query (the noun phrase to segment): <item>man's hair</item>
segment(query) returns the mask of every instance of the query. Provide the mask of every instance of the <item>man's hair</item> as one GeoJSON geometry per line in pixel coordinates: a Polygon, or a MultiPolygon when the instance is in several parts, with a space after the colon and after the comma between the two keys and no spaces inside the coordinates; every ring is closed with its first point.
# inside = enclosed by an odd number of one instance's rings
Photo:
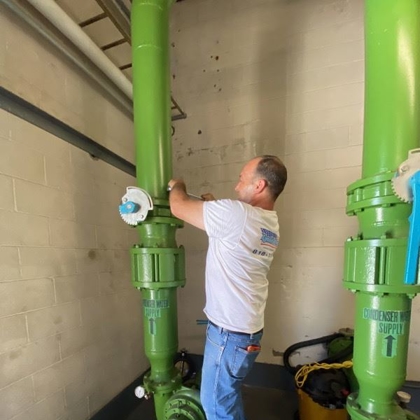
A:
{"type": "Polygon", "coordinates": [[[266,180],[268,189],[271,194],[272,200],[276,200],[285,187],[287,180],[287,170],[285,166],[281,160],[277,156],[271,155],[263,155],[259,156],[260,160],[257,166],[255,174],[266,180]]]}

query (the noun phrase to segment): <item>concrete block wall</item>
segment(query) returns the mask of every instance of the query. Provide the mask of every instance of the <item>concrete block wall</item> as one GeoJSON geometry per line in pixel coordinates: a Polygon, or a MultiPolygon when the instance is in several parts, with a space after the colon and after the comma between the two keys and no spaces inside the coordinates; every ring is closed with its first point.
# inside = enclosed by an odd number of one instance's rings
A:
{"type": "MultiPolygon", "coordinates": [[[[281,244],[271,270],[265,331],[260,362],[282,363],[282,353],[290,344],[332,333],[342,327],[353,327],[354,299],[341,285],[343,273],[343,244],[347,237],[357,232],[357,219],[345,216],[346,187],[361,176],[364,72],[364,53],[363,0],[231,0],[198,0],[174,4],[172,18],[172,79],[174,93],[188,114],[188,120],[177,122],[174,140],[174,163],[176,175],[184,177],[193,193],[214,192],[217,197],[235,197],[234,189],[241,166],[253,156],[267,153],[280,155],[290,171],[288,184],[277,205],[281,227],[281,244]]],[[[203,318],[205,253],[207,244],[205,235],[187,227],[179,234],[179,241],[187,246],[187,287],[180,292],[181,329],[180,344],[194,352],[203,352],[204,327],[196,325],[195,320],[203,318]]],[[[420,365],[417,360],[420,336],[412,325],[408,379],[420,380],[420,365]]],[[[295,364],[317,360],[323,349],[313,348],[296,357],[295,364]]],[[[413,310],[413,326],[420,322],[419,305],[415,299],[413,310]]]]}
{"type": "MultiPolygon", "coordinates": [[[[319,336],[353,324],[353,297],[341,287],[344,239],[356,231],[356,220],[345,217],[345,187],[360,176],[363,106],[363,0],[198,0],[176,3],[172,10],[172,80],[175,96],[190,117],[174,124],[174,174],[185,177],[192,193],[214,192],[217,197],[234,197],[233,189],[243,163],[257,154],[274,153],[284,159],[290,171],[289,183],[277,206],[282,228],[282,242],[270,275],[270,294],[261,362],[281,363],[281,351],[296,341],[319,336]]],[[[33,419],[87,419],[148,367],[142,348],[140,295],[130,288],[128,249],[136,240],[136,233],[122,224],[115,209],[126,185],[132,184],[134,179],[1,110],[0,115],[0,281],[0,420],[33,419]]],[[[56,51],[0,6],[0,83],[4,86],[131,161],[134,147],[131,119],[90,82],[58,55],[56,51]]],[[[178,234],[187,251],[187,286],[179,291],[180,345],[200,354],[203,350],[204,328],[194,321],[203,318],[206,236],[187,227],[178,234]]],[[[416,330],[420,308],[415,300],[409,356],[409,379],[420,380],[420,364],[416,363],[420,338],[416,330]]],[[[300,363],[318,355],[318,348],[300,356],[300,363]]]]}
{"type": "MultiPolygon", "coordinates": [[[[0,112],[0,420],[83,420],[89,418],[147,369],[148,365],[143,349],[141,296],[130,284],[129,248],[137,241],[137,232],[123,223],[118,213],[118,205],[126,187],[136,182],[133,178],[101,161],[93,160],[89,155],[42,130],[4,111],[0,112]]],[[[0,84],[9,89],[129,160],[133,161],[134,139],[131,119],[108,100],[106,95],[62,58],[59,54],[5,9],[0,8],[0,84]]]]}

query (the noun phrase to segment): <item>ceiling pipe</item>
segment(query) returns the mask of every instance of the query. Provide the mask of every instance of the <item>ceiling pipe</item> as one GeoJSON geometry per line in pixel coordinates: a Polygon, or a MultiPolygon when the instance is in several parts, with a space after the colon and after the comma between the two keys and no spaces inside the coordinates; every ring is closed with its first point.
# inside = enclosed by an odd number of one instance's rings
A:
{"type": "MultiPolygon", "coordinates": [[[[124,108],[131,116],[133,112],[132,100],[133,96],[132,89],[132,84],[121,71],[118,67],[114,65],[97,45],[92,43],[91,39],[85,34],[80,26],[74,23],[71,18],[54,3],[53,8],[58,9],[66,16],[66,20],[70,20],[68,27],[75,31],[75,33],[79,32],[77,43],[73,41],[73,37],[68,36],[62,29],[49,19],[49,17],[36,7],[33,3],[38,3],[47,8],[43,1],[38,1],[28,0],[27,3],[32,3],[36,10],[58,29],[73,45],[79,51],[74,51],[50,29],[24,4],[20,0],[16,0],[12,2],[7,0],[0,0],[0,3],[7,7],[16,15],[30,26],[41,35],[89,77],[93,80],[124,108]],[[107,68],[117,77],[112,79],[99,62],[104,59],[107,61],[107,68]],[[98,57],[98,61],[94,61],[92,56],[88,51],[96,49],[95,57],[98,57]],[[83,60],[83,55],[87,56],[91,61],[83,60]],[[93,44],[92,49],[87,44],[93,44]],[[80,43],[84,48],[80,48],[80,43]]],[[[173,98],[171,97],[173,104],[172,110],[176,109],[179,113],[170,117],[172,121],[183,119],[187,117],[186,113],[182,110],[173,98]]],[[[63,25],[67,26],[67,22],[63,25]]]]}
{"type": "Polygon", "coordinates": [[[35,8],[80,50],[132,101],[133,95],[133,88],[131,83],[127,78],[103,52],[79,26],[58,6],[54,0],[26,0],[35,8]]]}
{"type": "Polygon", "coordinates": [[[103,89],[127,111],[129,115],[133,115],[132,101],[123,94],[119,88],[109,81],[99,69],[88,61],[81,59],[81,54],[74,51],[64,42],[60,39],[35,16],[16,2],[11,2],[0,0],[0,3],[6,6],[17,16],[43,37],[56,48],[70,61],[81,70],[90,78],[93,80],[103,89]]]}

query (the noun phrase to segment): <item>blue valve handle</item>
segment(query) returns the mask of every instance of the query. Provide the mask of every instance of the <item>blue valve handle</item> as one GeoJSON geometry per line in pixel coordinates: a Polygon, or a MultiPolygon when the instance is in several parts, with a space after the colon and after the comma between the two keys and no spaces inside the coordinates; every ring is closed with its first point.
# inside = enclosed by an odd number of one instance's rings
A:
{"type": "Polygon", "coordinates": [[[140,208],[140,205],[131,201],[127,201],[126,203],[120,205],[119,208],[121,214],[130,214],[138,212],[140,208]]]}
{"type": "Polygon", "coordinates": [[[411,285],[417,284],[418,265],[420,246],[420,171],[418,171],[410,178],[409,182],[413,197],[413,201],[412,212],[409,218],[410,226],[407,247],[406,264],[405,277],[404,284],[411,285]]]}

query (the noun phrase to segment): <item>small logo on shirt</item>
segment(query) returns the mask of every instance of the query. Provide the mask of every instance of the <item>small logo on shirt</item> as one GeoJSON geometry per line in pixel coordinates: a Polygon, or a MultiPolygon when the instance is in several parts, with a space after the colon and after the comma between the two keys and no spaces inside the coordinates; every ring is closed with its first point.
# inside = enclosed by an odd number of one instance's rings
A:
{"type": "Polygon", "coordinates": [[[277,247],[279,242],[278,239],[278,235],[275,233],[267,229],[263,228],[261,228],[262,235],[261,240],[261,245],[266,246],[268,246],[272,248],[276,248],[277,247]]]}

